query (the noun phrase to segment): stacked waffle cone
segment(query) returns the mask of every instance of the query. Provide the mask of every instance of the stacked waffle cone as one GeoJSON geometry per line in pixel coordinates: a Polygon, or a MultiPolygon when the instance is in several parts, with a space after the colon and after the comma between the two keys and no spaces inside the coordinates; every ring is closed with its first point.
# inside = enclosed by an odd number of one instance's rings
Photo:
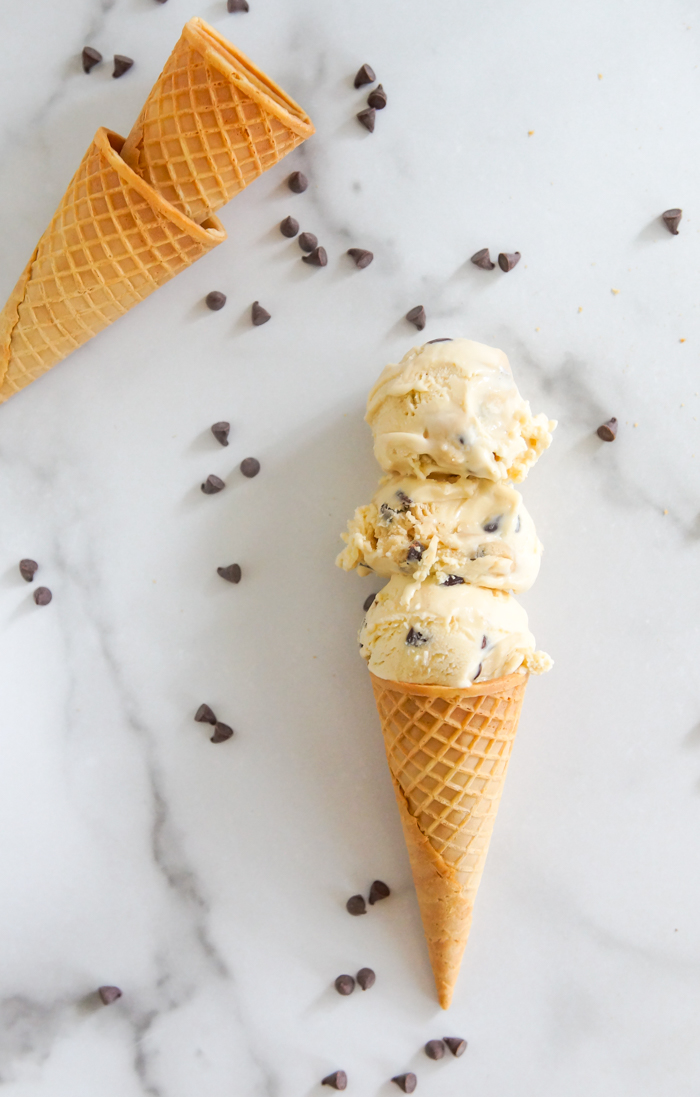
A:
{"type": "Polygon", "coordinates": [[[188,22],[127,140],[100,128],[0,316],[0,403],[44,373],[170,279],[227,238],[214,212],[314,132],[311,122],[299,106],[219,34],[198,18],[188,22]]]}

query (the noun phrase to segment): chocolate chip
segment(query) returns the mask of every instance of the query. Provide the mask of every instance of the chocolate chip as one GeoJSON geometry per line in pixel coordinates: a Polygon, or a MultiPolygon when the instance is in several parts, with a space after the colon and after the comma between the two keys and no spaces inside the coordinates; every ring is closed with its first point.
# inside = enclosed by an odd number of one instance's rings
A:
{"type": "Polygon", "coordinates": [[[227,0],[227,9],[229,13],[249,12],[249,7],[248,0],[227,0]]]}
{"type": "Polygon", "coordinates": [[[495,268],[495,264],[490,260],[489,248],[483,248],[472,255],[470,261],[475,265],[485,270],[492,270],[495,268]]]}
{"type": "Polygon", "coordinates": [[[463,1039],[455,1037],[443,1037],[444,1042],[455,1057],[459,1057],[464,1054],[467,1048],[467,1041],[463,1039]]]}
{"type": "Polygon", "coordinates": [[[98,64],[103,60],[103,55],[98,51],[91,47],[85,47],[82,52],[82,64],[84,72],[88,73],[98,64]]]}
{"type": "Polygon", "coordinates": [[[375,880],[371,886],[369,894],[369,902],[371,906],[390,895],[390,888],[382,880],[375,880]]]}
{"type": "Polygon", "coordinates": [[[34,591],[33,597],[35,602],[38,606],[44,606],[49,604],[52,600],[52,592],[46,587],[41,586],[34,591]]]}
{"type": "Polygon", "coordinates": [[[426,315],[424,307],[421,305],[413,308],[407,313],[405,318],[410,322],[413,323],[418,330],[423,330],[426,324],[426,315]]]}
{"type": "Polygon", "coordinates": [[[217,721],[216,717],[212,709],[207,704],[203,703],[199,707],[194,717],[195,722],[208,723],[212,725],[215,725],[217,721]]]}
{"type": "Polygon", "coordinates": [[[522,253],[516,252],[514,253],[500,253],[498,257],[498,265],[503,272],[508,272],[514,268],[520,260],[522,253]]]}
{"type": "Polygon", "coordinates": [[[347,1086],[347,1076],[345,1071],[339,1070],[327,1076],[322,1081],[321,1085],[327,1085],[337,1090],[345,1090],[347,1086]]]}
{"type": "Polygon", "coordinates": [[[313,233],[307,232],[303,232],[299,237],[298,243],[302,251],[309,253],[313,251],[317,247],[318,241],[317,237],[313,233]]]}
{"type": "Polygon", "coordinates": [[[396,495],[398,497],[402,504],[401,512],[407,512],[413,504],[413,500],[404,492],[401,490],[397,490],[396,495]]]}
{"type": "Polygon", "coordinates": [[[234,564],[224,567],[218,567],[217,570],[218,575],[227,581],[236,584],[240,581],[242,574],[240,565],[236,564],[234,564]]]}
{"type": "Polygon", "coordinates": [[[222,491],[225,487],[225,483],[220,478],[213,474],[210,474],[205,482],[201,486],[202,492],[206,494],[214,494],[222,491]]]}
{"type": "Polygon", "coordinates": [[[373,593],[368,596],[363,604],[363,609],[366,613],[373,603],[376,597],[376,593],[373,593]]]}
{"type": "Polygon", "coordinates": [[[135,62],[127,56],[118,54],[114,56],[114,63],[113,78],[119,78],[131,68],[135,62]]]}
{"type": "Polygon", "coordinates": [[[300,194],[306,190],[308,186],[308,179],[301,171],[295,171],[288,177],[287,184],[289,188],[293,193],[300,194]]]}
{"type": "Polygon", "coordinates": [[[229,726],[221,722],[217,721],[214,726],[214,733],[209,740],[214,743],[224,742],[232,737],[234,733],[233,729],[229,726]]]}
{"type": "Polygon", "coordinates": [[[19,569],[23,579],[28,582],[32,582],[35,574],[39,566],[36,562],[30,559],[22,559],[19,564],[19,569]]]}
{"type": "Polygon", "coordinates": [[[404,1093],[412,1093],[415,1091],[417,1083],[416,1075],[410,1072],[408,1073],[396,1076],[391,1079],[404,1093]]]}
{"type": "Polygon", "coordinates": [[[452,586],[462,584],[465,582],[464,578],[456,575],[448,575],[445,579],[440,585],[449,587],[452,586]]]}
{"type": "Polygon", "coordinates": [[[678,227],[682,218],[682,209],[674,208],[665,211],[662,215],[663,220],[670,233],[674,235],[678,235],[678,227]]]}
{"type": "Polygon", "coordinates": [[[487,637],[488,636],[484,635],[482,641],[481,648],[482,650],[486,648],[487,644],[487,637]]]}
{"type": "Polygon", "coordinates": [[[371,988],[376,983],[376,974],[371,968],[363,968],[358,971],[356,978],[358,984],[363,991],[371,988]]]}
{"type": "Polygon", "coordinates": [[[310,253],[312,254],[302,256],[302,261],[310,265],[321,267],[326,267],[328,260],[326,251],[322,246],[318,246],[310,253]]]}
{"type": "Polygon", "coordinates": [[[492,533],[497,531],[499,526],[501,516],[496,517],[498,518],[493,519],[487,523],[483,527],[484,531],[487,532],[492,533]]]}
{"type": "Polygon", "coordinates": [[[368,97],[368,102],[369,106],[378,110],[384,109],[387,104],[387,96],[381,84],[378,84],[377,88],[372,90],[368,97]]]}
{"type": "Polygon", "coordinates": [[[98,988],[98,994],[104,1005],[108,1005],[112,1003],[122,996],[122,991],[118,987],[112,986],[102,986],[98,988]]]}
{"type": "Polygon", "coordinates": [[[611,442],[615,440],[617,432],[618,423],[616,418],[613,417],[605,423],[598,427],[597,432],[598,437],[607,442],[611,442]]]}
{"type": "Polygon", "coordinates": [[[350,897],[346,904],[347,911],[352,915],[357,916],[366,914],[366,904],[363,896],[359,894],[350,897]]]}
{"type": "Polygon", "coordinates": [[[261,467],[259,461],[251,456],[243,460],[240,465],[240,470],[243,475],[248,478],[254,478],[259,472],[261,467]]]}
{"type": "Polygon", "coordinates": [[[221,309],[225,306],[227,299],[225,294],[219,291],[212,291],[205,297],[205,302],[208,308],[213,311],[217,311],[221,309]]]}
{"type": "Polygon", "coordinates": [[[452,337],[443,337],[441,338],[433,339],[427,342],[425,345],[429,345],[446,341],[453,341],[452,337]]]}
{"type": "Polygon", "coordinates": [[[480,675],[482,671],[482,664],[480,663],[477,670],[475,675],[474,676],[473,681],[477,681],[476,680],[480,675]]]}
{"type": "Polygon", "coordinates": [[[255,301],[252,306],[251,311],[251,318],[254,326],[261,326],[270,320],[271,315],[267,310],[262,307],[258,301],[255,301]]]}
{"type": "Polygon", "coordinates": [[[211,425],[211,432],[219,443],[223,446],[229,446],[228,438],[230,431],[230,423],[225,421],[221,421],[211,425]]]}
{"type": "Polygon", "coordinates": [[[434,1039],[427,1042],[424,1049],[427,1056],[433,1060],[438,1060],[442,1059],[445,1053],[445,1045],[442,1040],[434,1039]]]}
{"type": "Polygon", "coordinates": [[[520,531],[521,527],[521,517],[519,514],[518,516],[514,532],[517,533],[520,531]]]}
{"type": "Polygon", "coordinates": [[[419,562],[422,558],[425,546],[417,542],[413,542],[409,547],[407,554],[407,562],[419,562]]]}
{"type": "Polygon", "coordinates": [[[288,238],[292,238],[296,236],[299,230],[299,222],[294,218],[288,215],[280,224],[280,230],[283,236],[288,238]]]}
{"type": "Polygon", "coordinates": [[[376,76],[371,66],[367,64],[363,64],[355,75],[354,82],[354,86],[356,89],[367,84],[375,82],[376,76]]]}
{"type": "Polygon", "coordinates": [[[356,248],[350,248],[347,253],[354,260],[355,264],[358,269],[365,269],[372,262],[374,257],[372,252],[368,250],[356,248]]]}
{"type": "Polygon", "coordinates": [[[348,996],[354,991],[355,985],[354,977],[344,974],[337,977],[334,984],[337,992],[343,996],[348,996]]]}
{"type": "Polygon", "coordinates": [[[406,644],[413,646],[421,646],[429,642],[431,636],[411,627],[406,638],[406,644]]]}
{"type": "Polygon", "coordinates": [[[371,107],[368,107],[357,113],[356,117],[361,124],[370,132],[374,132],[375,127],[376,113],[375,109],[371,107]]]}

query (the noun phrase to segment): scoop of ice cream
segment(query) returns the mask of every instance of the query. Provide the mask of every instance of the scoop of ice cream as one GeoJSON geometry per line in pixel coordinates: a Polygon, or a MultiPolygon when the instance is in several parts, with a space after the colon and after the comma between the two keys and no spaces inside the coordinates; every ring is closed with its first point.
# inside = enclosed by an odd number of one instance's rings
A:
{"type": "Polygon", "coordinates": [[[487,681],[520,670],[539,674],[549,669],[553,663],[547,654],[535,650],[535,640],[529,630],[526,612],[509,593],[467,584],[451,586],[440,585],[431,577],[416,588],[409,577],[394,575],[372,603],[359,634],[361,655],[366,659],[370,670],[378,677],[394,681],[467,687],[478,681],[487,681]]]}
{"type": "Polygon", "coordinates": [[[391,476],[384,479],[371,504],[358,508],[348,524],[348,532],[342,535],[348,545],[335,562],[347,571],[357,568],[360,574],[371,572],[384,576],[403,574],[419,582],[433,574],[440,583],[455,585],[466,582],[496,589],[521,592],[529,589],[537,578],[542,550],[534,525],[518,491],[509,484],[472,478],[456,478],[441,480],[391,476]]]}
{"type": "Polygon", "coordinates": [[[514,382],[507,357],[502,351],[463,338],[413,348],[399,364],[387,366],[369,395],[366,418],[374,433],[376,458],[383,469],[422,478],[439,474],[481,477],[494,481],[521,481],[540,454],[549,446],[556,423],[542,414],[533,417],[528,402],[522,399],[514,382]]]}

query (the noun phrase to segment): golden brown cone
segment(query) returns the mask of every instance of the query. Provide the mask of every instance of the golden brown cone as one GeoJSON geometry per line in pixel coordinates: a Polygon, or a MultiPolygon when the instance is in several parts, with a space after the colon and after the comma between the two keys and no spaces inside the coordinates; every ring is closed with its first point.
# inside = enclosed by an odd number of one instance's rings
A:
{"type": "Polygon", "coordinates": [[[517,673],[464,689],[393,682],[370,675],[385,742],[386,752],[404,832],[440,1005],[446,1010],[450,1004],[470,929],[474,902],[482,874],[523,701],[528,675],[517,673]]]}
{"type": "Polygon", "coordinates": [[[123,152],[125,160],[171,204],[199,223],[315,132],[310,119],[290,97],[220,34],[199,18],[190,19],[127,139],[123,152]]]}
{"type": "Polygon", "coordinates": [[[97,133],[49,225],[0,316],[0,404],[41,375],[226,238],[226,232],[215,217],[199,226],[173,207],[127,166],[120,154],[124,139],[102,128],[97,133]]]}

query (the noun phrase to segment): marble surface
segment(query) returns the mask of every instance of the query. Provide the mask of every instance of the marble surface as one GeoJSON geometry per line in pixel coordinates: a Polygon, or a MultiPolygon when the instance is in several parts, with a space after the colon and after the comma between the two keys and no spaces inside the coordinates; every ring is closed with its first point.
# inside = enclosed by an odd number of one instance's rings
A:
{"type": "Polygon", "coordinates": [[[318,134],[221,212],[230,240],[0,410],[0,630],[2,761],[0,768],[0,1082],[7,1097],[231,1097],[311,1097],[328,1071],[345,1068],[351,1093],[390,1096],[392,1074],[415,1069],[422,1096],[549,1097],[694,1096],[700,1067],[700,885],[696,866],[700,809],[700,703],[695,671],[700,649],[700,440],[697,181],[700,128],[697,12],[688,0],[531,0],[382,0],[251,0],[249,15],[228,16],[222,0],[192,8],[190,0],[39,0],[1,6],[0,139],[1,298],[7,296],[98,124],[126,133],[187,18],[196,13],[213,22],[306,107],[318,134]],[[417,342],[403,314],[419,302],[429,313],[425,339],[462,334],[504,349],[531,404],[560,420],[554,444],[523,486],[547,552],[538,584],[524,599],[538,643],[555,657],[553,673],[531,684],[455,1001],[447,1017],[438,1009],[366,670],[354,639],[370,584],[333,567],[340,529],[376,481],[363,400],[378,371],[417,342]],[[353,119],[365,100],[351,80],[361,62],[372,63],[390,98],[370,136],[353,119]],[[331,257],[325,270],[308,269],[276,226],[290,212],[319,237],[331,257]],[[77,59],[84,44],[135,57],[133,70],[116,82],[107,63],[85,77],[77,59]],[[365,918],[350,919],[343,902],[380,876],[394,892],[365,918]],[[469,1039],[466,1057],[434,1064],[420,1053],[426,1039],[448,1033],[469,1039]],[[192,713],[205,700],[237,731],[233,741],[214,747],[192,713]],[[21,556],[36,558],[54,602],[38,610],[16,567],[21,556]],[[483,246],[524,256],[508,276],[471,267],[468,256],[483,246]],[[331,988],[336,974],[375,967],[376,987],[343,1000],[331,988]],[[374,250],[374,265],[358,273],[343,255],[350,245],[374,250]],[[659,213],[675,205],[686,211],[678,238],[660,226],[659,213]],[[98,984],[119,984],[125,996],[107,1009],[94,1002],[98,984]],[[232,421],[231,446],[222,450],[207,431],[220,418],[232,421]],[[593,433],[612,414],[621,421],[617,442],[606,446],[593,433]],[[214,569],[237,560],[245,573],[239,586],[224,585],[214,569]],[[309,174],[309,191],[294,197],[283,182],[293,168],[309,174]],[[256,298],[273,314],[269,325],[252,329],[247,317],[256,298]],[[221,495],[205,498],[198,485],[211,472],[228,481],[221,495]],[[210,314],[201,300],[214,287],[229,294],[226,309],[210,314]],[[250,454],[263,463],[259,477],[246,482],[236,468],[250,454]]]}

